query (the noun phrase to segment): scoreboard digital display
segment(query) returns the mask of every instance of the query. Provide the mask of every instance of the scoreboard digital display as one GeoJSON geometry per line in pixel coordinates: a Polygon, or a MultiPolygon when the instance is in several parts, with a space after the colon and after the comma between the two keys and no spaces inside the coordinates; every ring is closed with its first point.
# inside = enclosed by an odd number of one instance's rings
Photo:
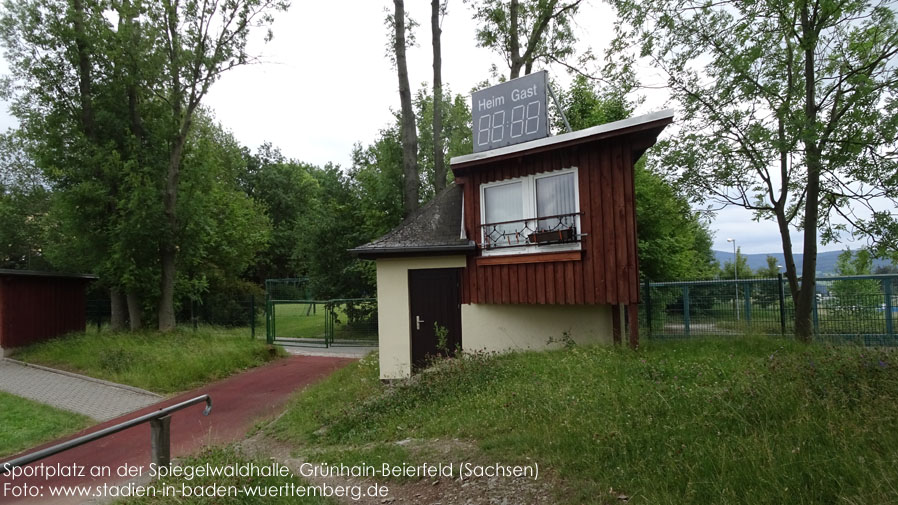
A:
{"type": "Polygon", "coordinates": [[[548,137],[547,116],[547,71],[540,71],[472,93],[473,139],[473,152],[480,152],[532,140],[548,137]]]}

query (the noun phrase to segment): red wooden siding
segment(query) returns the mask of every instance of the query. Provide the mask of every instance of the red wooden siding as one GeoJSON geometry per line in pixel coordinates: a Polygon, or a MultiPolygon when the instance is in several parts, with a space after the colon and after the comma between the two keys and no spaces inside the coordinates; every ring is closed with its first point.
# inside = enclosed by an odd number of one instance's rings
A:
{"type": "Polygon", "coordinates": [[[11,348],[25,345],[75,331],[83,331],[85,327],[85,290],[88,280],[80,278],[71,278],[28,276],[10,276],[0,275],[0,347],[11,348]]]}
{"type": "Polygon", "coordinates": [[[480,242],[480,184],[578,166],[580,208],[582,233],[588,234],[582,240],[582,260],[515,264],[476,264],[479,253],[468,257],[462,280],[462,303],[511,304],[629,304],[638,302],[638,273],[633,171],[634,149],[639,154],[645,143],[644,139],[629,137],[581,144],[550,151],[499,160],[474,166],[455,169],[457,180],[464,184],[465,226],[468,236],[480,242]]]}

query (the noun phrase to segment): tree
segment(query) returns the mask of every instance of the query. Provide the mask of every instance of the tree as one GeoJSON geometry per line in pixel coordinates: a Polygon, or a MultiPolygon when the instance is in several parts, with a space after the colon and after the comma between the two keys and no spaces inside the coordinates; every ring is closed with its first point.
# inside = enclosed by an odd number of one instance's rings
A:
{"type": "MultiPolygon", "coordinates": [[[[471,115],[467,97],[459,95],[453,96],[451,90],[446,85],[442,103],[443,118],[440,125],[442,129],[440,133],[442,148],[440,154],[443,159],[469,154],[473,151],[473,140],[471,134],[471,115]]],[[[452,176],[445,166],[441,172],[438,168],[438,160],[429,149],[421,148],[418,156],[421,181],[422,200],[427,200],[442,189],[452,176]]],[[[426,92],[426,88],[421,88],[416,95],[414,102],[420,142],[422,146],[430,146],[435,137],[431,119],[435,112],[434,97],[426,92]]]]}
{"type": "Polygon", "coordinates": [[[719,277],[722,279],[746,279],[755,276],[755,275],[748,263],[746,256],[741,253],[741,247],[738,247],[736,253],[737,258],[736,262],[728,260],[721,267],[719,277]]]}
{"type": "Polygon", "coordinates": [[[307,261],[301,253],[298,238],[303,236],[315,215],[319,190],[317,181],[312,174],[318,167],[284,157],[281,152],[270,144],[263,144],[255,154],[244,155],[250,168],[242,185],[245,192],[254,200],[265,207],[272,226],[271,240],[266,250],[257,256],[250,276],[260,285],[265,279],[295,277],[305,274],[308,269],[307,261]]]}
{"type": "Polygon", "coordinates": [[[12,72],[7,92],[29,146],[29,154],[54,190],[52,212],[55,221],[48,236],[49,254],[57,265],[78,266],[98,272],[111,293],[114,327],[124,319],[115,312],[124,306],[120,293],[125,292],[132,329],[140,326],[148,301],[153,299],[161,330],[174,326],[177,256],[189,246],[181,244],[188,220],[179,218],[177,209],[189,209],[191,202],[178,206],[177,197],[193,119],[203,97],[220,73],[248,61],[245,47],[248,30],[271,22],[270,11],[287,7],[279,1],[241,0],[224,3],[146,3],[136,0],[109,3],[92,0],[32,0],[5,4],[0,31],[12,72]]]}
{"type": "Polygon", "coordinates": [[[416,128],[408,76],[406,53],[407,46],[406,27],[406,16],[403,0],[394,0],[394,13],[392,18],[388,18],[393,30],[392,36],[393,48],[398,79],[401,108],[400,123],[402,153],[403,181],[403,213],[406,217],[419,207],[419,179],[417,158],[418,144],[416,128]]]}
{"type": "MultiPolygon", "coordinates": [[[[839,308],[860,307],[876,307],[882,302],[882,285],[881,281],[869,279],[834,280],[830,288],[830,293],[835,299],[839,308]]],[[[837,276],[859,276],[872,274],[873,257],[869,250],[863,249],[854,252],[850,249],[846,249],[838,257],[836,267],[837,276]]]]}
{"type": "Polygon", "coordinates": [[[474,19],[478,22],[477,37],[478,46],[491,49],[503,57],[508,65],[510,79],[531,73],[535,62],[559,63],[571,69],[577,68],[567,63],[566,59],[575,53],[574,45],[577,40],[572,29],[572,21],[582,0],[561,1],[557,0],[484,0],[472,2],[474,11],[474,19]]]}
{"type": "Polygon", "coordinates": [[[770,278],[777,278],[781,272],[781,268],[779,264],[779,260],[773,256],[767,255],[765,259],[766,261],[766,267],[761,268],[754,272],[757,277],[770,278]]]}
{"type": "Polygon", "coordinates": [[[431,21],[433,64],[433,93],[432,132],[433,136],[432,147],[434,170],[434,189],[437,194],[445,187],[447,170],[445,165],[442,126],[443,97],[441,63],[441,22],[446,10],[446,3],[442,0],[431,0],[431,21]]]}
{"type": "Polygon", "coordinates": [[[46,269],[49,265],[42,252],[42,239],[45,233],[46,218],[50,205],[50,196],[39,171],[25,153],[22,138],[13,131],[0,135],[0,195],[0,268],[9,269],[46,269]]]}
{"type": "Polygon", "coordinates": [[[268,25],[273,21],[272,11],[285,10],[289,4],[283,0],[234,0],[227,2],[181,3],[176,0],[164,0],[159,8],[151,11],[151,18],[161,29],[162,46],[157,48],[165,57],[165,84],[160,95],[165,96],[169,107],[167,117],[170,127],[168,139],[168,163],[163,190],[163,208],[166,224],[159,240],[161,279],[158,313],[159,330],[171,330],[175,325],[174,293],[177,260],[179,245],[177,239],[182,227],[177,214],[177,204],[183,156],[195,112],[211,86],[223,72],[247,63],[250,57],[246,50],[248,35],[252,29],[268,25]]]}
{"type": "Polygon", "coordinates": [[[811,340],[811,309],[814,295],[818,232],[824,241],[836,240],[845,229],[868,236],[882,248],[894,248],[898,229],[892,209],[898,195],[898,174],[894,139],[898,132],[896,58],[898,51],[898,29],[893,2],[841,2],[826,0],[723,2],[613,0],[620,17],[614,47],[625,66],[636,56],[631,47],[665,73],[671,94],[682,108],[681,135],[664,145],[665,155],[658,160],[680,187],[694,188],[694,197],[753,210],[757,219],[775,220],[780,232],[790,293],[795,303],[795,334],[802,342],[811,340]],[[804,231],[802,277],[798,279],[789,232],[792,227],[804,231]]]}
{"type": "MultiPolygon", "coordinates": [[[[645,278],[658,281],[689,278],[693,279],[713,277],[717,269],[711,246],[711,237],[706,224],[690,209],[689,202],[661,177],[647,168],[644,156],[634,166],[634,175],[639,263],[641,275],[645,278]]],[[[559,103],[574,131],[629,117],[636,105],[627,98],[631,90],[628,79],[617,81],[618,86],[598,87],[584,76],[577,76],[568,90],[563,90],[559,95],[559,103]]],[[[552,119],[557,129],[564,127],[561,116],[557,114],[552,119]]]]}

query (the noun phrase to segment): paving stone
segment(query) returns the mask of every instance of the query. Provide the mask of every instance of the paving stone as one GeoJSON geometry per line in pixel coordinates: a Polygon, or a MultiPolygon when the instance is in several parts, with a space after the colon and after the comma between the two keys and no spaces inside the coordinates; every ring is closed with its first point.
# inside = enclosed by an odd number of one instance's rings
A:
{"type": "Polygon", "coordinates": [[[98,421],[105,421],[159,402],[161,397],[153,393],[69,373],[25,365],[8,359],[0,359],[0,390],[65,410],[85,415],[98,421]]]}

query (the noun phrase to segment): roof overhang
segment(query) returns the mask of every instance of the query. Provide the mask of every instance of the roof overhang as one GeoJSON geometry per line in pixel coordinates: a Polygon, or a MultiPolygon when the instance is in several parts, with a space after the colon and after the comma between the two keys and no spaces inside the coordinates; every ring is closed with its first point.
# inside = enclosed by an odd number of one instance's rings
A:
{"type": "Polygon", "coordinates": [[[674,112],[672,108],[605,124],[585,129],[532,141],[491,150],[462,156],[454,157],[450,160],[450,165],[453,170],[458,170],[472,167],[491,162],[543,152],[611,138],[619,136],[639,133],[643,132],[652,133],[656,136],[666,126],[673,122],[674,112]]]}
{"type": "Polygon", "coordinates": [[[458,254],[470,254],[476,250],[476,245],[472,240],[466,244],[438,246],[405,247],[357,248],[351,249],[348,251],[361,259],[375,259],[388,257],[427,256],[458,254]]]}

